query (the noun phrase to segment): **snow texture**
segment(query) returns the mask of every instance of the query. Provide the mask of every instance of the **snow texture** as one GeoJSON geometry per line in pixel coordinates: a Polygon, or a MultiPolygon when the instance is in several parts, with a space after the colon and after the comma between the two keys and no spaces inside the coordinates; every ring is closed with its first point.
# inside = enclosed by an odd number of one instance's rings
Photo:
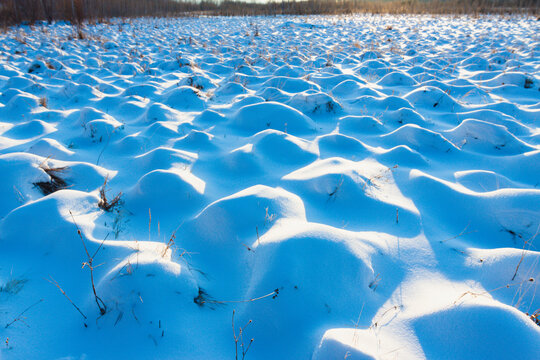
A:
{"type": "Polygon", "coordinates": [[[141,19],[83,26],[84,39],[78,39],[72,26],[62,23],[12,28],[0,34],[0,359],[235,359],[235,335],[243,328],[238,358],[254,338],[245,359],[537,359],[540,352],[540,328],[530,316],[540,308],[538,235],[540,222],[540,22],[523,17],[355,16],[141,19]],[[99,200],[104,190],[110,208],[99,200]],[[120,192],[120,202],[110,204],[120,192]]]}

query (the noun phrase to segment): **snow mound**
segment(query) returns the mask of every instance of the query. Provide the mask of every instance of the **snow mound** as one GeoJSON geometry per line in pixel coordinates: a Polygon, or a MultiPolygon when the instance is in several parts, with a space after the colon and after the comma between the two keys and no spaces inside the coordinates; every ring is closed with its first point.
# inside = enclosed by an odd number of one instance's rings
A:
{"type": "Polygon", "coordinates": [[[48,157],[58,159],[60,160],[65,159],[73,155],[75,153],[70,150],[56,140],[49,138],[42,138],[27,149],[29,153],[44,157],[48,157]]]}
{"type": "Polygon", "coordinates": [[[162,95],[162,102],[166,105],[174,109],[180,110],[190,110],[195,111],[204,109],[206,106],[205,100],[199,90],[193,87],[189,86],[180,86],[177,88],[173,89],[166,92],[162,95]]]}
{"type": "Polygon", "coordinates": [[[319,345],[316,349],[311,360],[336,360],[341,359],[346,356],[347,359],[362,360],[373,360],[377,359],[376,336],[357,329],[332,329],[326,331],[319,345]]]}
{"type": "Polygon", "coordinates": [[[535,340],[540,334],[540,329],[522,314],[512,308],[497,306],[465,304],[455,308],[441,311],[418,318],[412,323],[423,351],[427,358],[435,356],[448,359],[465,357],[482,358],[504,358],[508,357],[533,358],[540,350],[540,346],[535,340]],[[502,323],[506,324],[503,328],[496,325],[502,323]],[[514,345],[510,347],[505,346],[509,343],[514,345]],[[499,331],[493,331],[496,327],[499,331]]]}
{"type": "Polygon", "coordinates": [[[462,186],[439,179],[414,169],[410,173],[410,180],[413,186],[423,188],[431,188],[430,194],[425,193],[418,197],[415,204],[422,215],[423,222],[437,223],[450,233],[459,234],[465,227],[472,226],[471,230],[483,234],[473,239],[473,246],[489,248],[502,247],[522,247],[524,241],[534,235],[538,224],[537,216],[540,212],[540,207],[536,204],[540,195],[540,191],[525,189],[502,189],[486,193],[476,193],[462,186]],[[476,208],[490,209],[490,213],[474,212],[469,212],[476,208]],[[444,220],[438,218],[440,209],[444,209],[446,216],[444,220]],[[436,208],[433,202],[436,196],[436,208]]]}
{"type": "Polygon", "coordinates": [[[403,125],[403,126],[388,134],[382,136],[385,140],[388,143],[396,145],[405,145],[423,154],[432,152],[447,153],[453,151],[459,150],[456,146],[446,139],[444,136],[437,132],[431,131],[417,125],[412,124],[403,125]]]}
{"type": "Polygon", "coordinates": [[[469,119],[463,121],[460,125],[453,129],[445,132],[447,138],[463,150],[473,151],[490,155],[499,155],[504,156],[520,154],[537,149],[519,139],[512,134],[503,126],[494,124],[484,121],[469,119]]]}
{"type": "Polygon", "coordinates": [[[223,247],[228,248],[235,245],[241,249],[242,245],[238,243],[238,238],[246,241],[249,237],[253,243],[256,239],[256,228],[258,228],[261,235],[276,222],[282,218],[305,219],[304,205],[299,197],[280,188],[271,188],[266,186],[258,185],[221,199],[209,205],[198,215],[190,226],[198,239],[186,240],[186,246],[190,243],[198,249],[212,244],[210,251],[214,252],[223,247]]]}
{"type": "Polygon", "coordinates": [[[10,212],[0,223],[1,235],[0,242],[5,246],[10,249],[9,253],[13,256],[20,256],[26,251],[26,261],[35,261],[36,257],[42,263],[58,261],[63,261],[66,267],[75,262],[71,254],[79,253],[81,249],[80,239],[77,238],[77,229],[70,220],[70,211],[76,215],[85,207],[97,209],[98,200],[97,196],[74,190],[62,190],[47,196],[27,203],[10,212]],[[23,226],[32,218],[33,226],[23,226]],[[50,226],[51,221],[55,226],[50,226]]]}
{"type": "Polygon", "coordinates": [[[242,107],[233,117],[232,124],[239,129],[253,134],[268,129],[272,129],[290,133],[294,135],[299,134],[312,133],[315,129],[315,124],[311,119],[297,110],[289,106],[276,102],[266,102],[257,104],[249,105],[242,107]]]}
{"type": "Polygon", "coordinates": [[[167,170],[173,168],[187,168],[194,162],[197,157],[197,155],[193,153],[181,150],[177,150],[165,147],[158,147],[143,154],[134,157],[133,162],[137,170],[144,169],[159,169],[163,169],[167,170]]]}
{"type": "Polygon", "coordinates": [[[188,172],[165,170],[154,170],[142,176],[133,187],[127,191],[125,196],[126,206],[132,213],[136,213],[136,209],[142,209],[145,217],[149,209],[155,213],[156,218],[164,218],[176,214],[175,218],[193,213],[200,208],[203,201],[203,196],[205,188],[205,183],[200,179],[188,172]]]}
{"type": "Polygon", "coordinates": [[[467,171],[460,171],[455,173],[454,175],[458,183],[475,192],[486,192],[495,191],[504,188],[517,188],[519,186],[504,176],[503,176],[492,171],[472,170],[467,171]]]}
{"type": "Polygon", "coordinates": [[[2,135],[14,139],[24,139],[33,138],[49,134],[57,130],[53,125],[52,125],[40,120],[31,120],[31,121],[19,123],[20,124],[15,125],[2,135]]]}
{"type": "Polygon", "coordinates": [[[399,72],[391,72],[378,81],[377,84],[383,86],[414,86],[418,83],[412,77],[405,73],[399,72]]]}
{"type": "Polygon", "coordinates": [[[316,159],[318,154],[313,150],[310,143],[300,138],[275,130],[264,130],[253,137],[254,141],[253,152],[257,154],[263,159],[273,161],[282,165],[288,164],[295,165],[306,164],[316,159]]]}
{"type": "Polygon", "coordinates": [[[412,91],[403,97],[416,107],[431,109],[440,109],[440,111],[457,112],[464,111],[464,107],[455,99],[437,87],[425,86],[412,91]]]}
{"type": "Polygon", "coordinates": [[[363,143],[353,137],[340,134],[329,134],[318,137],[316,140],[319,150],[321,158],[326,158],[340,156],[344,158],[359,159],[368,156],[369,151],[363,143]]]}
{"type": "Polygon", "coordinates": [[[190,132],[182,137],[175,141],[173,148],[191,151],[194,152],[199,153],[202,151],[212,151],[217,150],[217,146],[214,144],[213,140],[214,136],[206,132],[197,130],[191,130],[190,132]]]}
{"type": "Polygon", "coordinates": [[[341,118],[339,124],[339,130],[347,134],[350,133],[364,133],[368,134],[373,133],[381,133],[384,131],[384,127],[382,123],[374,117],[370,116],[356,116],[348,115],[341,118]]]}
{"type": "Polygon", "coordinates": [[[305,114],[334,114],[339,112],[342,108],[340,104],[334,99],[330,96],[325,93],[320,92],[318,93],[308,93],[310,94],[303,93],[294,95],[287,103],[288,105],[301,111],[305,114]]]}
{"type": "Polygon", "coordinates": [[[271,78],[262,84],[263,87],[275,87],[289,93],[299,93],[303,92],[307,90],[319,90],[319,86],[303,79],[292,78],[281,76],[277,76],[271,78]]]}
{"type": "Polygon", "coordinates": [[[116,326],[121,322],[126,322],[131,326],[145,322],[155,321],[156,318],[168,319],[178,316],[187,309],[171,307],[171,299],[189,304],[198,295],[198,289],[196,281],[187,264],[181,260],[177,262],[171,259],[170,250],[160,243],[142,242],[137,244],[139,250],[137,254],[132,254],[121,261],[99,280],[97,289],[103,301],[113,309],[112,314],[108,314],[108,320],[116,326]]]}
{"type": "Polygon", "coordinates": [[[339,158],[331,158],[317,161],[282,178],[288,182],[295,193],[301,195],[306,204],[308,220],[312,221],[329,223],[336,227],[359,230],[382,231],[389,233],[397,232],[410,235],[419,231],[420,224],[417,210],[411,202],[401,194],[393,179],[393,170],[370,160],[356,162],[339,158]]]}

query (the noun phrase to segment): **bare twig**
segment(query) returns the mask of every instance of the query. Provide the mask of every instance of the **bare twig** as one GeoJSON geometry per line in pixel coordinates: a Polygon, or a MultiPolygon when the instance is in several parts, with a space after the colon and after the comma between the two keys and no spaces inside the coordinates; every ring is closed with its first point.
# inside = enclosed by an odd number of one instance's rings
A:
{"type": "Polygon", "coordinates": [[[470,221],[465,228],[457,235],[444,240],[441,240],[440,243],[443,243],[448,241],[451,240],[461,237],[461,236],[477,232],[477,230],[467,231],[467,230],[470,225],[470,221]]]}
{"type": "Polygon", "coordinates": [[[519,283],[509,284],[504,285],[493,289],[491,290],[487,290],[483,292],[477,292],[467,291],[462,294],[461,294],[459,298],[455,300],[453,304],[456,305],[460,299],[461,299],[467,295],[470,295],[474,297],[481,296],[491,293],[504,288],[508,288],[521,285],[527,282],[534,282],[534,278],[528,278],[519,283]]]}
{"type": "MultiPolygon", "coordinates": [[[[185,222],[182,222],[173,232],[170,237],[168,242],[162,253],[162,257],[166,257],[165,256],[167,252],[175,243],[176,237],[176,233],[183,224],[185,222]]],[[[184,251],[181,256],[183,256],[186,252],[187,251],[184,251]]],[[[158,230],[159,228],[159,221],[158,223],[158,230]]]]}
{"type": "Polygon", "coordinates": [[[13,319],[10,323],[6,324],[5,328],[7,328],[17,321],[21,321],[27,325],[29,328],[29,325],[23,320],[25,319],[23,316],[26,312],[43,301],[43,299],[40,299],[40,300],[33,304],[28,307],[13,319]]]}
{"type": "MultiPolygon", "coordinates": [[[[106,312],[106,306],[102,299],[98,296],[96,291],[94,279],[94,273],[93,275],[94,268],[93,264],[94,258],[90,254],[87,247],[83,237],[82,233],[75,220],[73,215],[70,210],[69,212],[77,229],[77,232],[80,238],[87,256],[87,262],[83,262],[83,268],[87,265],[90,271],[91,284],[94,295],[95,301],[99,309],[101,315],[104,315],[106,312]]],[[[98,251],[101,247],[101,244],[98,249],[98,251]]]]}
{"type": "Polygon", "coordinates": [[[107,234],[102,241],[99,246],[96,250],[92,256],[92,258],[96,258],[95,257],[98,253],[102,247],[104,243],[107,239],[109,235],[109,233],[107,233],[107,234]]]}
{"type": "Polygon", "coordinates": [[[369,328],[375,328],[379,326],[379,322],[390,312],[394,310],[397,311],[401,308],[402,308],[402,305],[396,305],[389,308],[379,316],[379,320],[371,324],[369,328]]]}
{"type": "Polygon", "coordinates": [[[263,299],[271,296],[275,296],[279,293],[279,289],[275,289],[274,291],[268,294],[258,297],[245,300],[228,301],[208,300],[201,300],[200,304],[209,303],[219,304],[232,303],[242,303],[251,302],[263,299]]]}
{"type": "Polygon", "coordinates": [[[353,340],[352,338],[353,344],[355,344],[356,345],[358,341],[358,336],[357,332],[359,325],[360,319],[362,315],[365,304],[365,301],[364,301],[361,308],[360,312],[356,321],[354,324],[353,340]]]}
{"type": "Polygon", "coordinates": [[[252,337],[246,347],[243,339],[243,335],[245,330],[252,322],[250,319],[244,327],[239,327],[239,331],[238,336],[236,333],[235,324],[234,322],[235,310],[233,310],[232,317],[232,321],[233,335],[235,343],[235,360],[239,360],[238,345],[240,342],[241,359],[244,360],[254,340],[252,337]]]}
{"type": "Polygon", "coordinates": [[[73,306],[83,317],[86,321],[87,318],[83,312],[80,309],[69,297],[61,287],[56,280],[53,279],[51,275],[50,277],[50,281],[49,279],[45,279],[48,281],[52,284],[56,286],[60,291],[73,306]]]}
{"type": "Polygon", "coordinates": [[[532,237],[525,241],[523,246],[522,253],[521,257],[516,267],[515,272],[511,280],[512,280],[513,282],[516,277],[521,264],[524,259],[524,258],[526,254],[526,250],[525,248],[528,244],[530,249],[531,245],[532,247],[532,242],[534,241],[540,230],[540,224],[537,229],[535,234],[532,237]]]}
{"type": "Polygon", "coordinates": [[[260,239],[258,230],[258,226],[256,226],[256,230],[257,240],[258,246],[260,246],[260,239]]]}

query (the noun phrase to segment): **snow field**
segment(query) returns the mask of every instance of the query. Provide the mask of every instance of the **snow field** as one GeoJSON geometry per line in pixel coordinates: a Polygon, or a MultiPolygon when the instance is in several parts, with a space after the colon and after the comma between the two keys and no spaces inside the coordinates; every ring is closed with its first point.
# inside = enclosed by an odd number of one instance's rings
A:
{"type": "Polygon", "coordinates": [[[244,326],[242,352],[254,338],[245,359],[454,359],[537,358],[540,351],[540,329],[530,317],[540,307],[537,235],[540,230],[540,23],[533,19],[492,17],[366,16],[146,19],[84,26],[85,39],[73,38],[74,29],[68,24],[16,28],[0,34],[0,316],[1,359],[235,359],[234,331],[244,326]],[[119,193],[121,202],[109,209],[99,205],[102,189],[110,202],[119,193]]]}

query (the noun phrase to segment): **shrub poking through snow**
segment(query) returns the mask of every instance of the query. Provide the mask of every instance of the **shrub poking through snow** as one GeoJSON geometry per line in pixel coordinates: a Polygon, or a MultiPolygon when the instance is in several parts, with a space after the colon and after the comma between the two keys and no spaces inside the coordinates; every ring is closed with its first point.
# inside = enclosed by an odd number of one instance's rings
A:
{"type": "Polygon", "coordinates": [[[38,73],[40,73],[44,71],[46,67],[43,61],[35,61],[29,66],[28,71],[29,74],[38,73]]]}
{"type": "Polygon", "coordinates": [[[44,195],[48,195],[57,191],[64,189],[68,187],[67,182],[58,175],[68,169],[68,167],[61,167],[51,168],[41,163],[40,168],[50,177],[50,181],[43,181],[35,182],[34,185],[38,187],[44,195]]]}
{"type": "Polygon", "coordinates": [[[99,194],[100,198],[98,203],[98,207],[107,212],[111,212],[113,210],[118,206],[121,205],[122,201],[121,200],[122,192],[119,193],[111,200],[108,199],[106,194],[107,192],[106,185],[107,187],[108,178],[106,178],[103,185],[99,191],[99,194]]]}
{"type": "MultiPolygon", "coordinates": [[[[203,305],[210,302],[212,305],[216,301],[212,298],[210,296],[205,290],[205,289],[199,287],[197,297],[194,298],[194,303],[201,307],[205,306],[203,305]]],[[[209,306],[209,308],[213,310],[214,308],[215,307],[209,306]]]]}
{"type": "Polygon", "coordinates": [[[48,108],[48,101],[46,97],[41,97],[39,100],[39,105],[45,108],[48,108]]]}
{"type": "Polygon", "coordinates": [[[233,334],[235,345],[235,360],[241,359],[244,360],[255,338],[251,338],[247,344],[244,341],[244,332],[247,327],[252,323],[252,320],[249,320],[244,327],[239,327],[238,333],[237,335],[234,320],[235,314],[235,310],[233,310],[232,317],[232,322],[233,334]],[[240,349],[238,348],[240,344],[240,349]]]}
{"type": "MultiPolygon", "coordinates": [[[[165,257],[171,248],[175,245],[176,235],[176,229],[171,235],[162,253],[162,257],[165,257]]],[[[186,254],[186,251],[184,250],[180,257],[183,257],[184,254],[186,254]]]]}
{"type": "Polygon", "coordinates": [[[194,77],[189,77],[187,81],[188,81],[188,85],[193,87],[201,91],[204,90],[204,86],[201,84],[196,82],[193,78],[194,77]]]}
{"type": "Polygon", "coordinates": [[[98,253],[102,246],[105,240],[101,243],[92,256],[90,254],[81,231],[77,224],[73,215],[70,210],[70,214],[77,229],[77,233],[81,241],[87,256],[87,261],[83,263],[83,267],[88,267],[90,271],[90,279],[95,301],[99,309],[101,315],[105,315],[107,311],[107,307],[101,298],[97,294],[94,279],[94,268],[93,262],[95,257],[98,253]]]}

